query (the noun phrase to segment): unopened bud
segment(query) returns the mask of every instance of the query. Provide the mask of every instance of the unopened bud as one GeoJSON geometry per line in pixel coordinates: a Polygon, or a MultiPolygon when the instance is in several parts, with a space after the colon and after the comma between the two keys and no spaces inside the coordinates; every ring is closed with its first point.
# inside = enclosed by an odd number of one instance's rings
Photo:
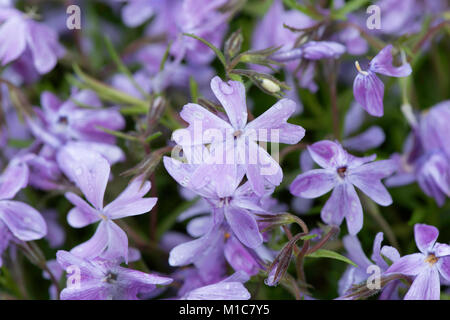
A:
{"type": "Polygon", "coordinates": [[[272,93],[276,93],[280,91],[281,90],[280,86],[271,80],[264,78],[261,82],[261,86],[269,92],[272,93]]]}

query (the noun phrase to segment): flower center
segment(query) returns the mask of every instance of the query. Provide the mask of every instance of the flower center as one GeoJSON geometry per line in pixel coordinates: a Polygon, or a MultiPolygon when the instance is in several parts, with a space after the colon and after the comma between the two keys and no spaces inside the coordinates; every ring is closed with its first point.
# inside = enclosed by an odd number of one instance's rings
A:
{"type": "Polygon", "coordinates": [[[342,178],[344,178],[347,170],[347,167],[339,167],[337,170],[338,175],[342,178]]]}
{"type": "Polygon", "coordinates": [[[113,272],[108,272],[108,273],[105,277],[104,279],[103,277],[103,281],[108,283],[111,284],[115,283],[117,279],[117,274],[111,273],[113,272]]]}
{"type": "Polygon", "coordinates": [[[426,262],[432,266],[440,259],[433,254],[429,254],[425,260],[425,262],[426,262]]]}
{"type": "Polygon", "coordinates": [[[232,197],[223,197],[225,198],[220,198],[219,205],[221,207],[230,205],[229,204],[229,203],[232,199],[232,197]]]}
{"type": "Polygon", "coordinates": [[[228,240],[230,237],[231,236],[230,233],[226,232],[225,234],[224,232],[224,236],[225,240],[228,240]]]}
{"type": "Polygon", "coordinates": [[[233,136],[235,139],[239,137],[243,134],[243,131],[242,130],[238,130],[234,132],[233,135],[233,136]]]}
{"type": "Polygon", "coordinates": [[[58,119],[58,124],[66,125],[68,124],[68,120],[67,116],[60,116],[58,119]]]}
{"type": "Polygon", "coordinates": [[[369,73],[366,71],[362,70],[358,61],[355,61],[355,64],[357,71],[363,75],[367,76],[369,73]]]}

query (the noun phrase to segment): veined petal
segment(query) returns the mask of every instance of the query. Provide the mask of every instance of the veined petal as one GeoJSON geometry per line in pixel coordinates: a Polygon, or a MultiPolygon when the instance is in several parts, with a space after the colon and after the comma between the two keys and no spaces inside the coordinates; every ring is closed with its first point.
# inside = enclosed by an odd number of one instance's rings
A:
{"type": "Polygon", "coordinates": [[[104,212],[108,214],[111,219],[119,219],[124,217],[142,214],[148,212],[153,208],[157,201],[157,198],[142,198],[150,189],[151,185],[149,181],[142,182],[142,179],[136,179],[131,182],[123,192],[112,202],[105,207],[104,212]]]}
{"type": "Polygon", "coordinates": [[[151,185],[150,181],[143,182],[141,178],[137,178],[132,180],[126,188],[121,192],[119,196],[105,207],[105,210],[113,210],[118,207],[121,207],[141,198],[145,196],[151,188],[151,185]]]}
{"type": "Polygon", "coordinates": [[[99,224],[96,231],[92,237],[87,241],[73,248],[70,253],[76,256],[84,258],[88,260],[93,259],[99,256],[103,253],[106,248],[108,244],[108,227],[106,221],[102,220],[99,224]]]}
{"type": "Polygon", "coordinates": [[[126,233],[116,224],[112,220],[108,220],[105,222],[107,225],[107,237],[108,237],[106,250],[101,254],[101,257],[112,260],[116,260],[120,261],[123,259],[127,265],[128,263],[128,239],[126,233]]]}
{"type": "Polygon", "coordinates": [[[57,62],[57,55],[60,50],[56,50],[59,45],[57,41],[57,36],[56,32],[45,25],[32,21],[28,21],[28,26],[27,41],[33,57],[34,66],[40,74],[44,74],[48,72],[53,69],[57,62]]]}
{"type": "Polygon", "coordinates": [[[336,182],[336,173],[325,169],[314,169],[299,175],[292,183],[290,187],[290,192],[294,195],[304,198],[316,198],[321,196],[329,192],[335,186],[336,182]]]}
{"type": "Polygon", "coordinates": [[[187,128],[179,129],[173,132],[172,139],[178,144],[182,146],[188,146],[202,144],[207,144],[226,140],[227,135],[233,134],[234,130],[231,125],[216,115],[207,110],[198,104],[188,103],[183,108],[180,115],[189,125],[187,128]]]}
{"type": "Polygon", "coordinates": [[[24,51],[26,47],[26,38],[27,30],[25,21],[19,16],[14,16],[16,17],[12,17],[0,26],[0,61],[2,65],[5,65],[12,61],[16,60],[24,51]]]}
{"type": "Polygon", "coordinates": [[[214,94],[224,108],[229,118],[230,122],[235,129],[243,129],[247,121],[247,113],[246,98],[245,87],[241,82],[237,81],[231,81],[225,82],[220,79],[220,77],[216,76],[211,81],[211,88],[214,94]]]}
{"type": "Polygon", "coordinates": [[[450,282],[450,256],[440,257],[436,265],[440,273],[446,280],[450,282]]]}
{"type": "Polygon", "coordinates": [[[343,243],[345,248],[348,253],[349,258],[359,266],[357,267],[363,270],[366,270],[368,266],[372,265],[372,262],[368,259],[363,250],[361,246],[361,244],[356,236],[348,235],[343,238],[343,243]]]}
{"type": "Polygon", "coordinates": [[[89,201],[96,209],[103,209],[103,199],[110,172],[110,166],[107,160],[97,152],[93,151],[86,152],[85,148],[82,148],[82,146],[69,144],[60,149],[57,155],[57,161],[62,171],[78,186],[89,201]]]}
{"type": "Polygon", "coordinates": [[[408,255],[402,257],[393,263],[384,273],[398,273],[406,275],[413,276],[417,275],[423,271],[424,269],[430,267],[425,261],[426,256],[421,253],[417,253],[408,255]]]}
{"type": "Polygon", "coordinates": [[[380,232],[376,235],[373,246],[373,252],[371,258],[382,270],[386,270],[388,267],[388,265],[381,255],[381,244],[383,240],[383,234],[384,233],[380,232]]]}
{"type": "Polygon", "coordinates": [[[350,184],[346,184],[345,204],[346,218],[347,225],[350,235],[356,235],[360,231],[363,225],[363,212],[361,203],[354,187],[350,184]]]}
{"type": "Polygon", "coordinates": [[[238,208],[231,206],[226,206],[224,212],[225,210],[225,217],[231,228],[239,240],[246,246],[252,248],[256,248],[261,244],[263,240],[254,216],[246,210],[238,208]]]}
{"type": "Polygon", "coordinates": [[[354,81],[353,87],[353,91],[355,99],[369,114],[373,116],[380,117],[384,115],[383,107],[384,85],[382,81],[376,76],[376,74],[369,70],[367,75],[360,74],[359,72],[354,81]]]}
{"type": "Polygon", "coordinates": [[[8,199],[12,199],[18,192],[28,184],[29,172],[29,168],[25,163],[21,161],[16,161],[12,160],[0,177],[0,200],[8,199]]]}
{"type": "Polygon", "coordinates": [[[66,198],[76,207],[69,211],[67,218],[68,224],[75,228],[80,228],[88,225],[100,220],[100,214],[97,210],[93,208],[85,201],[74,193],[69,192],[65,194],[66,198]]]}
{"type": "Polygon", "coordinates": [[[405,63],[401,66],[395,68],[392,63],[393,62],[392,49],[392,45],[388,45],[380,51],[370,62],[370,70],[374,72],[393,77],[405,77],[410,75],[412,71],[411,67],[409,63],[405,63]]]}
{"type": "Polygon", "coordinates": [[[333,190],[332,194],[323,207],[321,211],[321,218],[325,223],[330,224],[340,225],[345,217],[345,202],[344,197],[346,185],[344,184],[338,184],[333,190]]]}
{"type": "Polygon", "coordinates": [[[250,294],[243,284],[239,282],[220,282],[218,283],[198,288],[191,291],[186,294],[182,299],[189,300],[247,300],[251,298],[250,294]]]}
{"type": "Polygon", "coordinates": [[[347,164],[348,155],[346,151],[342,147],[339,143],[327,140],[323,140],[315,143],[307,147],[310,154],[312,158],[317,164],[323,168],[337,168],[343,166],[347,164]]]}
{"type": "Polygon", "coordinates": [[[439,235],[439,231],[436,227],[424,224],[415,224],[414,229],[414,235],[416,244],[420,251],[424,254],[428,254],[432,249],[439,235]]]}
{"type": "Polygon", "coordinates": [[[258,141],[270,141],[277,143],[296,144],[305,136],[305,129],[300,126],[288,123],[286,122],[296,109],[296,104],[293,100],[287,99],[281,99],[269,109],[248,124],[245,128],[246,133],[250,131],[254,134],[258,141]]]}
{"type": "Polygon", "coordinates": [[[380,205],[385,206],[392,204],[392,198],[387,190],[379,180],[375,180],[368,177],[356,175],[352,175],[349,179],[353,185],[357,187],[361,190],[374,201],[380,205]]]}
{"type": "Polygon", "coordinates": [[[422,270],[416,277],[404,298],[406,300],[440,300],[440,284],[439,273],[436,268],[429,267],[422,270]]]}
{"type": "Polygon", "coordinates": [[[13,235],[19,239],[25,241],[36,240],[44,237],[47,233],[47,225],[39,212],[30,206],[22,202],[6,200],[2,200],[0,203],[0,218],[6,225],[13,235]]]}
{"type": "Polygon", "coordinates": [[[214,242],[214,238],[221,235],[220,234],[217,227],[212,227],[203,237],[181,244],[177,246],[170,251],[169,260],[169,264],[172,266],[183,266],[192,263],[197,259],[201,258],[201,257],[209,248],[211,243],[214,242]]]}

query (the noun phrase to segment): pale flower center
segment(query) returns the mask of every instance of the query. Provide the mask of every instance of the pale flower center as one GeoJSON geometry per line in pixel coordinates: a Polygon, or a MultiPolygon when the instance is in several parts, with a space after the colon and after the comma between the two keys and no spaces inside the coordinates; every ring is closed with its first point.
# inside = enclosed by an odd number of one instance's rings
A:
{"type": "Polygon", "coordinates": [[[429,254],[425,260],[425,262],[426,262],[432,266],[440,259],[433,254],[429,254]]]}
{"type": "Polygon", "coordinates": [[[366,71],[362,70],[358,61],[355,61],[355,64],[357,71],[363,75],[367,76],[369,73],[366,71]]]}

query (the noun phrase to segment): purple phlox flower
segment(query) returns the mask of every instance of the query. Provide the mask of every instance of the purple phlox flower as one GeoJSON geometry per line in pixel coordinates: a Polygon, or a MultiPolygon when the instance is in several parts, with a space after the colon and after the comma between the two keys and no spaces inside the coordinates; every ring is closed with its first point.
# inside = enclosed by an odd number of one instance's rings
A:
{"type": "Polygon", "coordinates": [[[3,66],[17,59],[27,51],[31,52],[35,69],[41,74],[45,74],[54,68],[58,59],[64,55],[65,51],[58,41],[58,36],[56,32],[44,24],[37,22],[29,15],[10,7],[0,7],[0,61],[3,66]]]}
{"type": "Polygon", "coordinates": [[[440,275],[447,281],[450,281],[450,245],[436,242],[440,231],[436,227],[423,224],[415,224],[414,229],[415,242],[421,253],[417,253],[404,256],[395,262],[387,269],[386,274],[397,273],[414,277],[414,280],[412,284],[404,298],[406,300],[439,300],[440,296],[440,275]]]}
{"type": "Polygon", "coordinates": [[[35,108],[37,117],[28,120],[29,127],[37,139],[56,150],[66,143],[74,141],[78,143],[83,143],[88,150],[93,149],[99,151],[103,155],[112,163],[123,160],[124,155],[121,149],[113,144],[115,143],[115,137],[98,128],[101,127],[112,130],[120,130],[124,128],[125,122],[120,113],[114,109],[101,109],[102,105],[98,97],[93,91],[87,90],[83,90],[73,94],[68,101],[63,102],[53,94],[49,92],[44,92],[41,96],[41,101],[42,109],[35,108]],[[78,107],[77,102],[87,106],[87,108],[78,107]]]}
{"type": "Polygon", "coordinates": [[[179,299],[184,300],[247,300],[251,298],[250,294],[243,284],[244,283],[249,280],[249,276],[244,272],[237,272],[232,275],[218,282],[198,287],[187,292],[179,299]]]}
{"type": "Polygon", "coordinates": [[[90,259],[100,256],[107,258],[124,258],[127,263],[128,257],[128,240],[126,234],[113,220],[145,213],[150,211],[156,203],[157,198],[143,198],[152,187],[149,181],[144,182],[139,178],[134,179],[123,192],[113,201],[105,207],[103,203],[104,194],[110,174],[110,165],[104,157],[93,151],[86,151],[83,147],[69,145],[62,148],[57,157],[58,164],[66,176],[78,186],[86,198],[87,202],[77,195],[70,192],[66,193],[66,197],[75,207],[68,212],[67,220],[72,227],[80,228],[99,221],[97,230],[90,240],[72,249],[71,253],[90,259]]]}
{"type": "MultiPolygon", "coordinates": [[[[376,236],[373,245],[373,252],[370,261],[366,256],[357,237],[355,236],[348,235],[343,238],[343,243],[348,255],[349,259],[356,263],[358,267],[348,266],[345,272],[339,281],[339,294],[341,299],[347,299],[345,295],[349,294],[353,285],[360,284],[368,279],[369,276],[374,273],[368,267],[377,266],[380,270],[380,274],[387,270],[389,266],[384,258],[384,257],[393,262],[397,261],[400,257],[400,255],[395,247],[387,246],[380,247],[383,240],[383,233],[379,232],[376,236]]],[[[390,282],[385,286],[384,286],[378,299],[385,300],[399,299],[398,294],[398,288],[401,284],[401,280],[395,280],[390,282]]]]}
{"type": "MultiPolygon", "coordinates": [[[[344,128],[344,138],[342,145],[347,149],[362,152],[378,147],[385,141],[385,134],[381,127],[375,125],[371,126],[360,134],[352,135],[359,130],[363,124],[365,119],[365,114],[361,107],[355,102],[351,104],[351,105],[345,117],[344,128]]],[[[313,199],[308,199],[299,197],[293,198],[292,205],[294,210],[300,214],[305,214],[310,210],[313,204],[313,199]]],[[[302,173],[314,169],[314,162],[308,151],[304,150],[300,156],[300,166],[302,173]]]]}
{"type": "MultiPolygon", "coordinates": [[[[265,213],[264,209],[258,204],[260,198],[255,196],[247,182],[227,196],[219,197],[215,191],[208,189],[214,186],[209,185],[197,191],[209,204],[209,215],[199,211],[185,214],[184,218],[194,218],[188,223],[187,230],[190,235],[198,239],[178,245],[170,252],[169,263],[174,266],[185,265],[193,263],[198,267],[203,263],[214,264],[213,270],[218,270],[217,265],[224,265],[223,256],[236,271],[242,270],[251,275],[255,274],[260,267],[256,251],[263,241],[256,218],[252,213],[265,213]],[[217,256],[215,261],[211,256],[217,256]]],[[[184,183],[184,177],[190,177],[187,169],[176,160],[166,157],[164,163],[167,170],[178,182],[184,183]]],[[[192,185],[186,184],[188,188],[192,185]]]]}
{"type": "Polygon", "coordinates": [[[450,167],[449,163],[450,155],[450,149],[447,142],[450,137],[450,131],[447,124],[450,119],[450,101],[442,101],[420,116],[418,123],[405,141],[403,155],[395,154],[391,156],[397,163],[397,171],[395,175],[385,182],[392,186],[399,186],[411,183],[417,181],[422,190],[429,196],[434,198],[440,207],[444,204],[446,197],[450,197],[450,167]]]}
{"type": "Polygon", "coordinates": [[[91,260],[87,260],[65,251],[61,250],[57,252],[57,262],[66,270],[68,277],[68,285],[61,293],[61,300],[137,300],[155,290],[159,286],[169,285],[173,279],[154,274],[150,274],[139,271],[121,267],[114,261],[98,258],[91,260]]]}
{"type": "Polygon", "coordinates": [[[357,60],[355,63],[358,73],[354,81],[353,88],[354,97],[359,104],[372,116],[381,117],[384,111],[383,108],[384,84],[377,76],[376,73],[394,77],[405,77],[410,75],[412,71],[411,66],[405,61],[402,66],[397,67],[393,66],[392,45],[388,45],[380,51],[369,63],[369,69],[365,71],[361,69],[361,68],[357,60]]]}
{"type": "Polygon", "coordinates": [[[213,216],[215,224],[220,224],[224,217],[230,227],[242,243],[251,248],[255,248],[262,244],[262,237],[258,227],[254,213],[265,213],[265,211],[259,204],[260,197],[255,194],[252,189],[249,181],[238,187],[242,179],[243,173],[233,176],[221,177],[220,171],[215,171],[218,179],[213,182],[212,175],[206,175],[206,179],[210,182],[204,182],[206,172],[201,165],[194,169],[192,165],[186,165],[172,158],[165,157],[163,161],[166,169],[175,180],[182,185],[196,192],[210,203],[215,214],[213,216]]]}
{"type": "Polygon", "coordinates": [[[332,190],[332,194],[321,211],[321,219],[328,224],[340,225],[345,217],[347,222],[347,226],[350,234],[356,235],[363,226],[363,213],[361,203],[354,187],[357,187],[371,199],[382,206],[389,206],[392,202],[392,198],[381,182],[382,179],[392,174],[395,169],[395,163],[391,160],[383,160],[372,162],[377,155],[359,158],[351,155],[345,151],[339,143],[325,140],[308,146],[308,150],[313,160],[323,169],[316,169],[300,174],[293,182],[290,187],[290,191],[294,195],[305,198],[316,198],[332,190]]]}
{"type": "MultiPolygon", "coordinates": [[[[296,109],[294,101],[287,99],[282,99],[260,116],[247,124],[247,112],[245,92],[245,87],[241,82],[233,81],[224,82],[218,76],[211,80],[211,89],[226,111],[229,122],[214,114],[197,104],[190,103],[184,106],[180,115],[190,125],[186,128],[173,131],[172,139],[185,149],[198,145],[210,144],[209,149],[210,159],[201,159],[205,162],[211,161],[221,166],[226,180],[227,171],[236,171],[237,166],[244,168],[248,179],[255,192],[260,195],[264,194],[266,185],[278,186],[281,182],[283,174],[279,164],[268,154],[266,150],[258,145],[257,141],[264,141],[291,144],[297,144],[303,137],[306,131],[300,126],[291,124],[286,121],[296,109]]],[[[214,166],[204,163],[205,170],[198,170],[206,172],[214,166]]]]}
{"type": "Polygon", "coordinates": [[[27,204],[18,201],[10,200],[23,188],[27,186],[29,173],[28,168],[20,159],[13,159],[0,177],[0,265],[2,264],[1,255],[6,248],[11,240],[26,241],[41,239],[47,234],[47,227],[45,221],[39,212],[27,204]]]}

